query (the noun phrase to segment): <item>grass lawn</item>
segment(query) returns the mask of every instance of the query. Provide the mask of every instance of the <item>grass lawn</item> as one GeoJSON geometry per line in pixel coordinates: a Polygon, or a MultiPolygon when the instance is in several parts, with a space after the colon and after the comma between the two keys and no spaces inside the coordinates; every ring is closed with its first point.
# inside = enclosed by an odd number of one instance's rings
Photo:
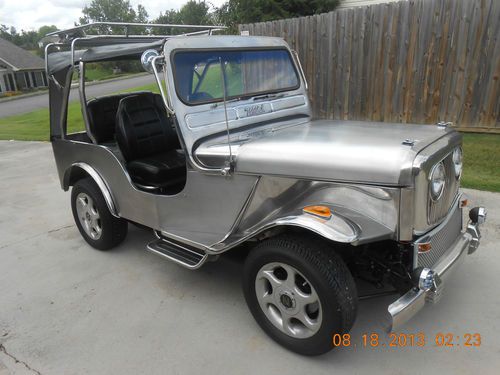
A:
{"type": "MultiPolygon", "coordinates": [[[[85,70],[86,82],[105,80],[142,72],[142,70],[135,72],[130,73],[125,72],[119,73],[113,73],[113,69],[108,65],[103,66],[99,64],[88,64],[85,70]]],[[[73,74],[72,81],[78,81],[78,74],[73,74]]]]}
{"type": "MultiPolygon", "coordinates": [[[[49,141],[49,113],[48,108],[38,110],[20,115],[9,116],[11,117],[0,118],[0,140],[24,140],[49,141]]],[[[68,133],[84,130],[84,126],[79,101],[72,101],[68,106],[68,133]]],[[[147,91],[159,92],[156,83],[133,88],[120,92],[147,91]]]]}
{"type": "Polygon", "coordinates": [[[500,192],[500,134],[481,134],[467,133],[462,135],[464,136],[464,143],[463,147],[464,155],[464,168],[462,180],[462,186],[469,188],[500,192]]]}
{"type": "MultiPolygon", "coordinates": [[[[463,187],[500,192],[500,134],[482,134],[464,133],[464,169],[462,183],[463,187]]],[[[0,140],[27,140],[48,141],[49,131],[49,116],[48,109],[41,109],[33,112],[4,118],[0,118],[0,140]]],[[[68,110],[68,132],[83,130],[84,128],[79,101],[69,103],[68,110]]],[[[149,85],[133,88],[127,91],[148,91],[159,92],[155,83],[149,85]]]]}

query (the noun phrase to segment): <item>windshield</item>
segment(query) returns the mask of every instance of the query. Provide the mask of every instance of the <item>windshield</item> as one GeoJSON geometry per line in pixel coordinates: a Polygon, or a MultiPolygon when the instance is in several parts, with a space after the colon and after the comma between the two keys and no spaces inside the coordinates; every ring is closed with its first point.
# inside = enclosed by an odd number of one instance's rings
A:
{"type": "Polygon", "coordinates": [[[184,51],[175,53],[173,60],[176,91],[180,99],[185,103],[191,105],[221,101],[223,97],[223,86],[221,70],[221,60],[225,74],[226,90],[227,99],[241,98],[296,89],[299,85],[299,79],[289,52],[284,49],[267,49],[265,50],[197,51],[184,51]]]}

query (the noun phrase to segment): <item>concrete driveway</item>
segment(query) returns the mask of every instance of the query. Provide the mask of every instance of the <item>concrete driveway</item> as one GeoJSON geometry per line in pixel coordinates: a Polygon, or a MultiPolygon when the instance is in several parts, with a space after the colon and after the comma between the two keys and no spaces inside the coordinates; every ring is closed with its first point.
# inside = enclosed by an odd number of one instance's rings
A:
{"type": "MultiPolygon", "coordinates": [[[[89,85],[86,90],[87,97],[90,98],[109,94],[134,87],[146,85],[154,82],[154,76],[148,74],[146,75],[140,75],[116,80],[106,81],[100,83],[89,85]]],[[[18,98],[14,100],[2,101],[0,103],[0,118],[29,112],[43,108],[48,108],[48,93],[43,94],[18,98]]],[[[72,88],[70,94],[70,101],[78,100],[78,91],[76,88],[72,88]]]]}
{"type": "Polygon", "coordinates": [[[404,328],[407,333],[425,333],[428,343],[423,347],[392,349],[385,347],[363,349],[361,335],[381,330],[384,308],[396,297],[387,297],[360,302],[360,312],[351,337],[358,346],[337,350],[317,358],[301,357],[285,350],[270,340],[259,328],[247,310],[240,288],[241,261],[227,256],[196,271],[189,271],[145,251],[145,244],[154,237],[151,233],[131,226],[126,243],[109,253],[93,250],[82,239],[73,223],[68,194],[60,190],[50,144],[30,142],[0,142],[0,374],[337,374],[497,374],[500,367],[500,254],[498,246],[500,239],[500,194],[467,190],[473,205],[485,205],[489,210],[488,222],[483,231],[484,239],[478,252],[468,258],[462,268],[450,278],[440,304],[427,307],[404,328]],[[462,336],[467,333],[481,333],[482,343],[479,347],[436,347],[434,337],[439,332],[462,336]]]}

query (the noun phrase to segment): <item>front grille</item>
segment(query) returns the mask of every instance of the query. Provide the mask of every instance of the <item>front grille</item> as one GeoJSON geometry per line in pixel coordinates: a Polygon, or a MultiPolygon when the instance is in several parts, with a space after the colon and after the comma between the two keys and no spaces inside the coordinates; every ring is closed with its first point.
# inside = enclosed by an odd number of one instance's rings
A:
{"type": "Polygon", "coordinates": [[[458,193],[459,185],[459,180],[455,177],[454,166],[451,153],[443,160],[444,168],[445,166],[446,177],[444,190],[440,199],[435,202],[431,199],[429,191],[428,198],[428,224],[431,225],[435,224],[444,218],[447,214],[454,200],[458,193]]]}
{"type": "Polygon", "coordinates": [[[430,240],[425,236],[420,242],[431,242],[431,248],[430,252],[418,254],[418,266],[432,268],[449,248],[451,247],[461,233],[462,227],[462,211],[457,204],[447,221],[445,225],[436,232],[430,234],[430,240]]]}

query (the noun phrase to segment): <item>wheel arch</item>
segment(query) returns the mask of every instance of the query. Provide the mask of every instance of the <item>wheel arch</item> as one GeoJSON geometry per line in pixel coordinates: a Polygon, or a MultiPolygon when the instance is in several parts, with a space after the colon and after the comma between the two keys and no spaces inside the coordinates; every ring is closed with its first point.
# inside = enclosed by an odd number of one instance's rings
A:
{"type": "Polygon", "coordinates": [[[80,162],[72,164],[65,172],[63,180],[63,188],[66,192],[69,188],[69,187],[74,185],[78,180],[89,177],[92,178],[98,187],[102,194],[109,210],[112,215],[118,218],[118,210],[110,190],[104,180],[96,170],[88,164],[80,162]]]}
{"type": "Polygon", "coordinates": [[[280,227],[300,227],[331,242],[349,244],[355,246],[390,239],[396,239],[398,231],[399,203],[399,188],[367,186],[363,185],[295,179],[287,177],[262,176],[259,182],[230,233],[221,241],[212,245],[211,249],[215,252],[223,251],[248,240],[254,240],[269,231],[273,231],[280,227]],[[314,214],[305,209],[313,206],[327,206],[331,213],[329,217],[314,214]]]}
{"type": "Polygon", "coordinates": [[[256,241],[272,237],[285,231],[301,231],[328,242],[333,243],[355,246],[392,238],[395,233],[377,221],[363,215],[355,214],[349,216],[335,212],[330,219],[326,220],[305,213],[299,214],[296,209],[292,214],[274,218],[264,223],[259,223],[259,228],[247,232],[243,237],[235,238],[230,236],[223,242],[213,245],[212,249],[216,251],[226,251],[233,248],[242,243],[256,241]]]}
{"type": "Polygon", "coordinates": [[[286,234],[293,234],[302,236],[317,240],[333,246],[337,245],[342,247],[347,246],[349,247],[353,245],[349,242],[341,242],[336,239],[328,238],[323,235],[317,231],[311,229],[303,226],[293,225],[287,225],[276,225],[265,230],[257,233],[247,239],[245,242],[253,242],[258,243],[271,238],[286,234]]]}

